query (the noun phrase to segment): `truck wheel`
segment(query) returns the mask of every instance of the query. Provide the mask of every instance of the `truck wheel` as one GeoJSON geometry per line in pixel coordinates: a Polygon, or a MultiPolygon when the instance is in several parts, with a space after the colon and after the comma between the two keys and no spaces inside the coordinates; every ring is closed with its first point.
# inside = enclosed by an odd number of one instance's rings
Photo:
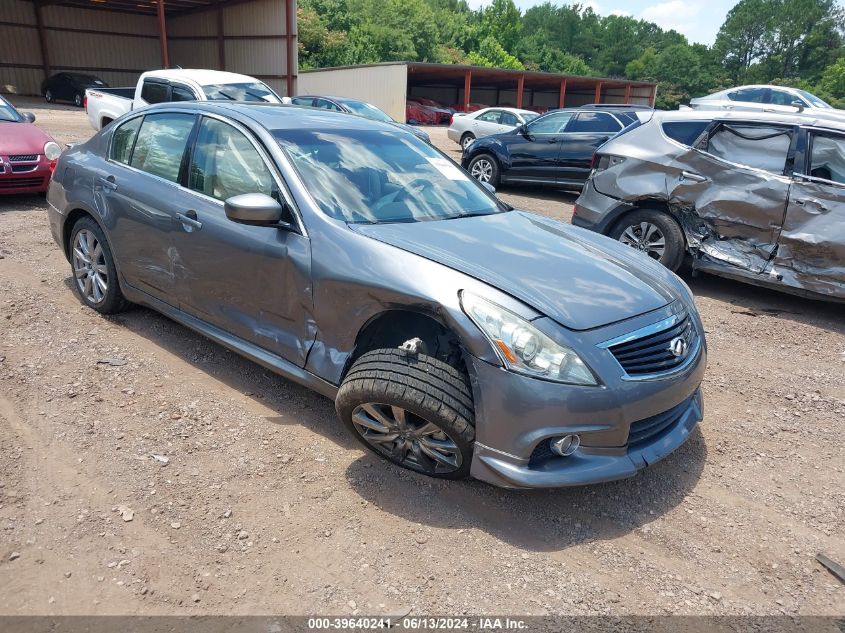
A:
{"type": "Polygon", "coordinates": [[[466,149],[469,144],[475,140],[475,136],[471,133],[467,132],[461,138],[460,144],[462,149],[466,149]]]}
{"type": "Polygon", "coordinates": [[[469,473],[473,453],[474,433],[474,408],[468,379],[466,374],[432,357],[424,355],[410,355],[398,349],[377,349],[364,354],[354,363],[340,387],[336,400],[336,408],[342,421],[367,448],[395,464],[436,478],[455,479],[466,477],[469,473]]]}
{"type": "Polygon", "coordinates": [[[497,160],[490,154],[483,153],[474,157],[469,163],[467,169],[472,177],[481,182],[490,184],[494,187],[498,187],[499,181],[499,168],[497,160]]]}
{"type": "Polygon", "coordinates": [[[678,270],[682,263],[685,252],[685,241],[683,233],[679,224],[664,212],[650,209],[640,209],[623,216],[610,231],[609,236],[650,256],[674,272],[678,270]]]}
{"type": "Polygon", "coordinates": [[[81,219],[74,224],[70,238],[70,259],[74,281],[74,289],[87,306],[103,314],[112,314],[125,310],[128,304],[121,291],[112,254],[101,229],[95,221],[87,217],[81,219]]]}

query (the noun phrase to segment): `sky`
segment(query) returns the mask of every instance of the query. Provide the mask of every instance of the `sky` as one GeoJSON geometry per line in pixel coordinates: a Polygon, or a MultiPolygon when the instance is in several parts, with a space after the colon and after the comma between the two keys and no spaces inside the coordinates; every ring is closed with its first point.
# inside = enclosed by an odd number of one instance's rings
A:
{"type": "MultiPolygon", "coordinates": [[[[685,35],[691,42],[711,45],[729,10],[736,4],[738,0],[580,0],[579,4],[592,7],[595,12],[601,15],[622,14],[656,23],[666,30],[673,29],[685,35]]],[[[513,0],[519,9],[524,10],[546,0],[513,0]]],[[[488,5],[491,0],[468,0],[468,4],[473,8],[488,5]]],[[[574,4],[576,0],[550,0],[555,4],[574,4]]]]}

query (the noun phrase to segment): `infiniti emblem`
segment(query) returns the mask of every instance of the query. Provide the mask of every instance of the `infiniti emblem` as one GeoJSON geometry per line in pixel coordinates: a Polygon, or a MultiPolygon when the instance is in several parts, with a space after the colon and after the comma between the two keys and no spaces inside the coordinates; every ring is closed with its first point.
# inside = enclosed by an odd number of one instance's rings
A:
{"type": "Polygon", "coordinates": [[[669,347],[669,351],[676,357],[682,357],[686,356],[688,349],[688,345],[686,339],[682,337],[676,337],[670,341],[669,347]]]}

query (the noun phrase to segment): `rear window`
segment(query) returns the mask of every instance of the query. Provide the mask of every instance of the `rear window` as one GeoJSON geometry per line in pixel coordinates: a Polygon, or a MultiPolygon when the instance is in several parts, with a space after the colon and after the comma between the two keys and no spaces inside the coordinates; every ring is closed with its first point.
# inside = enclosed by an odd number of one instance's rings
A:
{"type": "Polygon", "coordinates": [[[578,114],[577,118],[570,126],[566,132],[605,133],[614,133],[619,131],[622,127],[618,121],[608,114],[599,112],[583,112],[578,114]]]}
{"type": "Polygon", "coordinates": [[[667,121],[662,124],[662,128],[665,135],[673,140],[684,145],[691,146],[710,124],[710,121],[667,121]]]}

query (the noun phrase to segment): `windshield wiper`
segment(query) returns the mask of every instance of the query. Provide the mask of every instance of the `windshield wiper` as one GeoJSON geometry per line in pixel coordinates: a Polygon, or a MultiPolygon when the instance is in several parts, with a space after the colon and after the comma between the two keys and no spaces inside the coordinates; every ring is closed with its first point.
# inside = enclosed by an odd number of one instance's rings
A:
{"type": "Polygon", "coordinates": [[[218,90],[218,94],[221,95],[226,98],[233,101],[236,101],[236,98],[227,93],[223,91],[218,90]]]}

